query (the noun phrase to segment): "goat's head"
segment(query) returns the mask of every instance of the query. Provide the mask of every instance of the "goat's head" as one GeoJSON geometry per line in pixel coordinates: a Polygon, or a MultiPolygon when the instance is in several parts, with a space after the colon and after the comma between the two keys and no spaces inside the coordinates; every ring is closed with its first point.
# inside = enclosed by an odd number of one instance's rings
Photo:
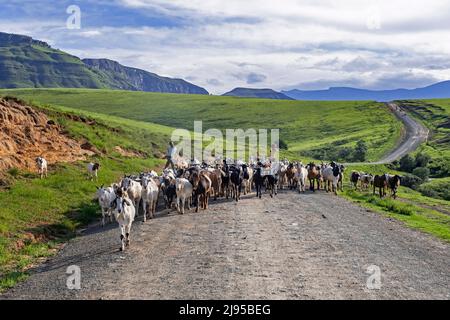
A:
{"type": "Polygon", "coordinates": [[[111,208],[116,211],[120,214],[123,212],[126,205],[131,206],[131,202],[125,197],[125,193],[120,189],[118,189],[116,193],[116,197],[111,204],[111,208]]]}

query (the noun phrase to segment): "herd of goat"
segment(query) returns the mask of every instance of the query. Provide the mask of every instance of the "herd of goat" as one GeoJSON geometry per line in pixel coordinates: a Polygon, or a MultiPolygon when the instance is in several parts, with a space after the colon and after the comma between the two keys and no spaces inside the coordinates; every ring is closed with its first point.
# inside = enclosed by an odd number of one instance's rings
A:
{"type": "MultiPolygon", "coordinates": [[[[308,181],[310,190],[314,192],[321,189],[337,194],[338,189],[343,191],[343,178],[345,169],[344,165],[334,163],[317,165],[313,163],[304,166],[301,162],[290,162],[286,160],[274,163],[264,163],[260,162],[249,164],[225,159],[222,164],[216,163],[212,165],[196,163],[172,169],[165,169],[160,176],[154,171],[133,175],[124,176],[119,182],[108,187],[102,186],[97,188],[96,197],[102,210],[102,227],[108,218],[112,222],[113,216],[118,223],[121,231],[121,250],[130,245],[130,232],[132,223],[142,210],[144,223],[149,217],[153,219],[161,193],[166,210],[175,207],[178,213],[184,214],[185,210],[194,207],[197,213],[200,209],[207,210],[210,197],[216,199],[220,197],[239,202],[242,192],[245,196],[255,190],[257,198],[261,198],[263,189],[272,197],[277,194],[279,189],[287,188],[305,193],[308,181]]],[[[351,172],[350,183],[356,188],[366,190],[373,185],[373,193],[378,187],[380,197],[386,196],[386,189],[391,189],[391,193],[394,199],[401,179],[398,175],[373,175],[357,172],[351,172]]],[[[88,175],[91,180],[96,179],[100,168],[99,163],[89,163],[87,167],[88,175]]],[[[36,161],[41,178],[47,174],[47,162],[41,156],[36,161]]]]}

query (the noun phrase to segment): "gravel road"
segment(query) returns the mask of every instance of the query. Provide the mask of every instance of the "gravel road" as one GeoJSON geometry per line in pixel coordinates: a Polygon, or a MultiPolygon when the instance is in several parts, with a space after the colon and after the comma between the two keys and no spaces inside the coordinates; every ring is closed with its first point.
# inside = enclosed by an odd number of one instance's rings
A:
{"type": "Polygon", "coordinates": [[[372,163],[375,164],[387,164],[399,159],[405,155],[410,153],[414,151],[423,143],[427,141],[429,133],[429,129],[428,129],[420,123],[415,120],[411,117],[395,103],[388,103],[388,106],[390,109],[399,120],[403,122],[405,129],[405,134],[403,140],[394,150],[384,157],[379,161],[372,163]]]}
{"type": "Polygon", "coordinates": [[[84,235],[69,242],[56,256],[34,270],[28,280],[2,295],[1,299],[450,299],[450,245],[417,231],[409,229],[399,222],[366,210],[335,196],[321,192],[301,194],[285,191],[272,200],[266,194],[262,200],[247,195],[239,204],[229,201],[214,202],[207,211],[182,215],[162,213],[146,223],[136,222],[133,227],[131,248],[126,252],[119,252],[119,234],[116,225],[89,228],[84,235]],[[81,290],[69,290],[66,286],[66,270],[72,264],[81,268],[81,290]],[[377,265],[381,271],[381,288],[369,290],[366,285],[369,274],[365,272],[370,265],[377,265]]]}

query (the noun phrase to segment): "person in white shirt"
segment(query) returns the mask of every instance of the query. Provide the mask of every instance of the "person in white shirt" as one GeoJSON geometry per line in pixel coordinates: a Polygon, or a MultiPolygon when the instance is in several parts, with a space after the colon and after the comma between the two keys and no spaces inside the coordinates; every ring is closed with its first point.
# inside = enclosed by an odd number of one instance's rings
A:
{"type": "Polygon", "coordinates": [[[174,161],[176,154],[177,150],[173,143],[174,142],[170,142],[167,150],[166,157],[167,161],[165,167],[166,170],[170,165],[172,169],[175,170],[175,166],[174,161]]]}

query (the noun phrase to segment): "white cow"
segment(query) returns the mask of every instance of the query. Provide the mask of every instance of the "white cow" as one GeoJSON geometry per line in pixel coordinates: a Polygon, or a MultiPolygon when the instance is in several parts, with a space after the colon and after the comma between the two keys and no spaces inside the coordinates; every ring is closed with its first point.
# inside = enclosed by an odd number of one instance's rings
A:
{"type": "Polygon", "coordinates": [[[120,250],[122,251],[130,245],[130,233],[132,224],[134,220],[136,211],[134,206],[132,202],[128,197],[126,193],[121,190],[123,189],[118,189],[116,195],[116,196],[111,205],[116,221],[118,222],[121,234],[120,236],[121,242],[121,246],[120,250]]]}
{"type": "Polygon", "coordinates": [[[193,188],[192,184],[186,179],[182,178],[177,178],[176,181],[176,191],[177,197],[176,204],[177,210],[180,214],[184,214],[185,210],[186,200],[187,200],[188,211],[190,208],[190,202],[192,198],[193,188]]]}
{"type": "Polygon", "coordinates": [[[40,176],[41,180],[44,176],[47,177],[48,175],[48,164],[46,160],[42,157],[38,157],[37,159],[36,157],[36,163],[38,168],[38,172],[40,176]]]}
{"type": "Polygon", "coordinates": [[[143,176],[141,179],[142,192],[141,196],[143,203],[144,218],[143,221],[146,222],[147,217],[147,213],[150,213],[150,218],[152,219],[156,211],[156,207],[159,193],[159,189],[157,185],[153,179],[147,176],[143,176]]]}

